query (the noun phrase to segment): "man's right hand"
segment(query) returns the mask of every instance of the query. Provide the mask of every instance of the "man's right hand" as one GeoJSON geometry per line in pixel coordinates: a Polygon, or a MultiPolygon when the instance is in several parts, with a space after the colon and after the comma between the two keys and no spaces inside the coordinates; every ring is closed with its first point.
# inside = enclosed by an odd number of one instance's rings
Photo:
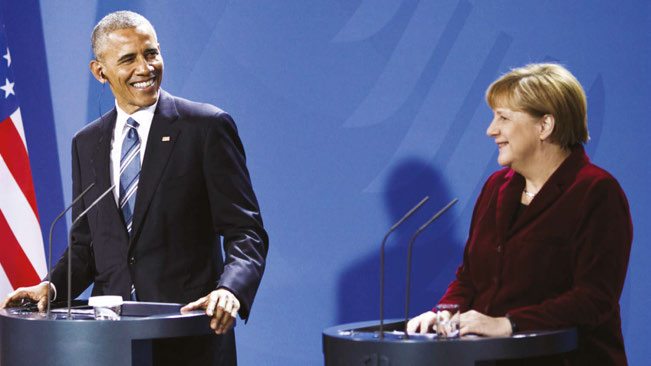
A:
{"type": "MultiPolygon", "coordinates": [[[[3,309],[7,307],[18,306],[22,304],[24,300],[27,300],[36,303],[39,311],[45,311],[47,304],[47,291],[49,283],[47,282],[41,282],[40,284],[29,287],[21,287],[7,295],[0,305],[0,309],[3,309]]],[[[51,296],[53,294],[51,290],[51,296]]]]}

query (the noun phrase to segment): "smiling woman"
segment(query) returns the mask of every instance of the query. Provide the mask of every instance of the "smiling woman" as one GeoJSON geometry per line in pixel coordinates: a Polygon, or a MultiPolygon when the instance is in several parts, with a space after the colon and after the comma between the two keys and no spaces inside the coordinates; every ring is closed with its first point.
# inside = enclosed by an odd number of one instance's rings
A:
{"type": "MultiPolygon", "coordinates": [[[[449,286],[439,304],[458,304],[463,312],[460,317],[461,335],[510,336],[514,332],[577,327],[579,335],[579,349],[569,354],[520,361],[524,364],[557,365],[624,365],[626,361],[618,301],[624,284],[632,238],[632,224],[627,200],[617,181],[606,171],[590,163],[582,146],[588,139],[585,95],[580,84],[568,70],[558,64],[534,64],[510,71],[488,87],[486,99],[495,114],[486,134],[495,140],[499,150],[498,161],[505,168],[493,174],[485,184],[475,206],[462,264],[457,271],[456,278],[449,286]]],[[[430,311],[410,320],[408,331],[427,333],[437,321],[434,312],[430,311]]]]}

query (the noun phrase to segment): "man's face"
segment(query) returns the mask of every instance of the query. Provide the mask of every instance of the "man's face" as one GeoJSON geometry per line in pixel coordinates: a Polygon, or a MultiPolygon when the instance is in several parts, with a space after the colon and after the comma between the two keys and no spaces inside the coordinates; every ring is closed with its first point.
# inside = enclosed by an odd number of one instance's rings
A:
{"type": "Polygon", "coordinates": [[[108,34],[97,55],[98,59],[91,62],[91,69],[97,78],[107,80],[116,99],[118,104],[126,113],[131,114],[144,107],[152,106],[157,100],[158,93],[162,80],[164,64],[160,52],[160,48],[153,30],[148,25],[142,25],[135,28],[129,28],[116,30],[108,34]]]}

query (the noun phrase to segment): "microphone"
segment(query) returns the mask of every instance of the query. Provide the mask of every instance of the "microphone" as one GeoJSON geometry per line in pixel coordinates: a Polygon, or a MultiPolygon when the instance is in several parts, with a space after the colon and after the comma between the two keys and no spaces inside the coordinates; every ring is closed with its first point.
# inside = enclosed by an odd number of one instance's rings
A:
{"type": "Polygon", "coordinates": [[[71,290],[72,270],[71,261],[72,255],[71,251],[72,237],[72,229],[76,223],[80,220],[95,206],[108,194],[115,188],[115,184],[113,184],[96,199],[81,213],[73,220],[69,236],[68,247],[68,256],[67,289],[67,318],[71,320],[71,305],[72,301],[71,296],[71,290]]]}
{"type": "Polygon", "coordinates": [[[411,216],[422,206],[429,200],[429,196],[425,196],[421,201],[412,208],[399,220],[388,230],[384,237],[382,241],[381,247],[380,262],[380,339],[384,339],[384,291],[385,283],[384,279],[385,255],[385,245],[388,238],[391,233],[411,216]]]}
{"type": "Polygon", "coordinates": [[[82,197],[86,195],[95,184],[93,181],[89,186],[74,199],[71,204],[64,209],[53,221],[50,227],[48,239],[48,271],[47,280],[48,284],[47,291],[47,308],[46,315],[49,319],[50,311],[50,305],[51,273],[52,251],[52,242],[53,230],[56,223],[63,217],[66,212],[72,208],[82,197]]]}
{"type": "Polygon", "coordinates": [[[413,245],[417,236],[451,207],[458,201],[458,198],[455,198],[440,210],[426,222],[422,226],[418,228],[411,238],[408,245],[407,268],[406,290],[405,313],[405,320],[404,324],[405,328],[405,338],[408,339],[409,337],[407,330],[408,315],[410,298],[410,290],[412,251],[413,245]]]}

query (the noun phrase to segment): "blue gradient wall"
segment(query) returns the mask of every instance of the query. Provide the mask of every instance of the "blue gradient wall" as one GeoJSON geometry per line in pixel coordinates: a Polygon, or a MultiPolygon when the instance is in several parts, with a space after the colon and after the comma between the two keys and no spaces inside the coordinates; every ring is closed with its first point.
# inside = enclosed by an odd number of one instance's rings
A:
{"type": "MultiPolygon", "coordinates": [[[[388,246],[388,316],[400,317],[403,304],[406,239],[419,223],[454,196],[461,198],[458,205],[416,242],[415,252],[412,315],[427,310],[444,290],[460,260],[472,206],[485,177],[497,167],[495,145],[484,135],[491,115],[483,100],[484,88],[502,72],[530,62],[553,60],[565,64],[583,84],[589,96],[589,120],[592,139],[586,148],[594,161],[615,175],[628,195],[635,224],[635,239],[625,290],[621,300],[624,335],[631,365],[642,365],[649,353],[645,340],[650,318],[650,220],[649,166],[651,127],[650,122],[651,9],[647,1],[471,1],[467,0],[283,1],[162,1],[140,0],[120,6],[143,13],[156,25],[166,65],[163,87],[174,94],[220,106],[234,115],[247,150],[249,166],[271,239],[268,268],[249,323],[237,326],[239,358],[242,365],[314,365],[322,363],[321,329],[338,323],[378,318],[378,247],[384,231],[405,210],[426,194],[433,196],[426,210],[393,237],[388,246]]],[[[101,89],[89,73],[89,37],[93,24],[107,12],[119,9],[105,1],[41,1],[40,5],[56,131],[47,134],[58,146],[58,163],[40,169],[63,181],[46,188],[44,175],[36,175],[40,205],[46,195],[62,195],[70,202],[69,142],[74,132],[113,104],[109,91],[101,89]]]]}

